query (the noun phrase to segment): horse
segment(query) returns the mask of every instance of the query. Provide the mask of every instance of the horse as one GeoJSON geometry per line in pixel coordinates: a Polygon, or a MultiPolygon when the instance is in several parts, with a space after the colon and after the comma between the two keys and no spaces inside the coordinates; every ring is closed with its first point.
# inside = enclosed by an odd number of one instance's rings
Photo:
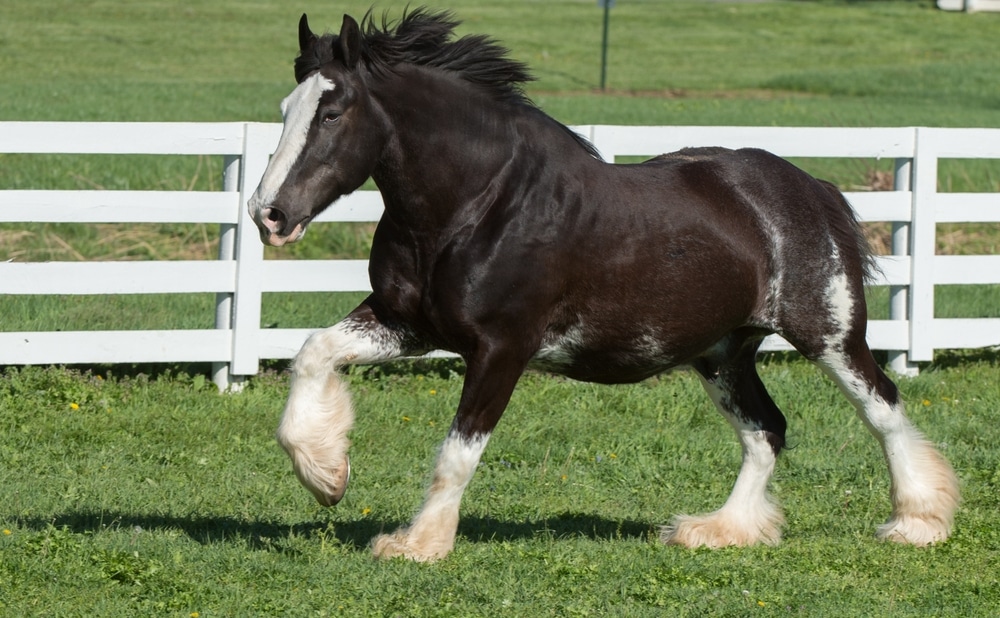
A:
{"type": "Polygon", "coordinates": [[[441,446],[424,503],[408,525],[371,539],[373,555],[427,561],[443,558],[454,549],[461,498],[522,373],[532,367],[578,380],[610,384],[637,382],[675,367],[691,367],[739,439],[743,458],[731,495],[717,511],[677,516],[661,529],[662,542],[693,548],[779,543],[784,515],[766,488],[786,439],[786,420],[756,373],[756,353],[764,337],[776,332],[836,382],[883,449],[891,479],[891,515],[876,537],[922,547],[948,539],[960,497],[951,466],[906,417],[898,388],[878,366],[866,342],[867,312],[863,288],[875,265],[855,214],[839,190],[762,149],[689,148],[636,164],[605,163],[591,144],[534,105],[524,92],[530,70],[493,39],[483,35],[456,36],[454,14],[419,8],[393,20],[344,16],[339,34],[315,35],[304,14],[298,24],[299,53],[293,64],[297,85],[281,103],[283,127],[278,145],[248,206],[265,245],[299,242],[317,213],[372,178],[386,207],[374,233],[369,264],[372,293],[344,319],[309,336],[291,365],[290,390],[276,438],[290,457],[297,477],[322,505],[333,506],[344,496],[350,473],[348,434],[355,420],[350,394],[337,369],[352,363],[371,364],[441,349],[459,354],[467,367],[456,415],[441,446]]]}

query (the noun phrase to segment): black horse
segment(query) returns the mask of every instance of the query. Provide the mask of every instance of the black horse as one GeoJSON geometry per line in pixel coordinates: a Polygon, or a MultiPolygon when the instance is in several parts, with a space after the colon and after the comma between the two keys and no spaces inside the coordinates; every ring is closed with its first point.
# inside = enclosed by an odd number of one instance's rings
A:
{"type": "Polygon", "coordinates": [[[355,413],[336,368],[348,363],[372,363],[440,348],[460,354],[468,367],[456,417],[441,448],[425,504],[408,527],[373,539],[374,554],[433,561],[453,549],[461,496],[522,372],[531,365],[581,380],[614,383],[635,382],[682,364],[692,367],[742,443],[742,464],[732,495],[719,510],[702,516],[679,516],[663,530],[662,540],[690,547],[778,543],[783,518],[766,487],[785,440],[786,422],[755,372],[755,354],[763,336],[777,332],[836,381],[884,449],[891,478],[892,514],[877,536],[920,546],[948,537],[958,501],[957,481],[949,465],[907,420],[896,387],[877,366],[865,341],[866,315],[863,284],[872,261],[850,206],[835,187],[760,149],[691,148],[633,165],[605,164],[589,143],[535,107],[521,91],[528,71],[491,40],[480,36],[455,37],[452,15],[419,9],[390,24],[345,17],[339,35],[315,36],[302,16],[295,73],[298,85],[282,104],[284,127],[280,143],[249,206],[265,244],[279,245],[300,240],[313,216],[372,177],[382,193],[386,209],[376,229],[370,257],[371,296],[342,321],[311,336],[295,359],[290,394],[277,435],[303,484],[326,506],[341,500],[349,477],[348,438],[355,413]]]}

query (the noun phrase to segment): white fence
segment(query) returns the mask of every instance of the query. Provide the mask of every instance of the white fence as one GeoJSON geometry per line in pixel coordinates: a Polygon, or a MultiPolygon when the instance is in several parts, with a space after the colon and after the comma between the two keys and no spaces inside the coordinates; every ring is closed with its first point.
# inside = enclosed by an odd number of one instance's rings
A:
{"type": "MultiPolygon", "coordinates": [[[[261,328],[262,294],[269,292],[333,292],[369,290],[366,260],[266,261],[256,227],[248,218],[246,202],[258,183],[279,136],[281,125],[246,123],[90,123],[0,122],[0,153],[219,155],[226,161],[222,192],[0,190],[0,222],[219,223],[221,238],[218,261],[185,261],[0,263],[0,294],[106,294],[217,293],[216,328],[199,330],[36,332],[0,332],[0,364],[140,363],[145,362],[213,362],[217,367],[215,382],[224,387],[232,377],[256,374],[260,359],[293,357],[310,330],[261,328]]],[[[934,315],[934,287],[945,284],[1000,284],[1000,256],[935,256],[936,224],[944,222],[1000,222],[1000,193],[938,193],[939,159],[1000,159],[1000,129],[872,128],[657,127],[593,125],[573,128],[591,139],[609,161],[618,156],[653,155],[689,146],[761,147],[784,157],[836,157],[894,159],[896,168],[895,191],[846,193],[862,220],[893,223],[892,255],[878,257],[882,278],[874,284],[890,286],[890,319],[870,321],[868,335],[872,348],[890,351],[892,369],[906,372],[914,361],[931,360],[934,349],[1000,346],[1000,318],[941,319],[934,315]]],[[[339,201],[316,221],[377,221],[383,207],[377,192],[361,191],[339,201]]],[[[764,343],[766,349],[785,349],[787,344],[775,336],[764,343]]]]}

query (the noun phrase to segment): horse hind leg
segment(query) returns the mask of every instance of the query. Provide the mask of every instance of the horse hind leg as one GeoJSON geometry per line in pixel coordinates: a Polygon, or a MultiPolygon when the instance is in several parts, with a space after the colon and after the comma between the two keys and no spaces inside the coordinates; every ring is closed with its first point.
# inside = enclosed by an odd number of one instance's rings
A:
{"type": "Polygon", "coordinates": [[[692,547],[748,546],[761,542],[775,546],[780,540],[783,517],[779,508],[767,491],[767,485],[773,471],[777,455],[784,446],[786,420],[770,397],[756,372],[754,357],[759,342],[746,342],[733,357],[726,360],[720,365],[706,359],[695,366],[710,397],[735,430],[742,446],[742,465],[732,492],[724,505],[715,512],[696,516],[679,515],[661,531],[661,540],[666,543],[692,547]]]}
{"type": "Polygon", "coordinates": [[[878,528],[876,535],[879,539],[921,546],[946,540],[951,532],[959,500],[958,482],[950,464],[910,422],[904,414],[904,406],[895,385],[877,366],[862,338],[847,350],[828,350],[818,361],[854,405],[861,420],[880,443],[889,468],[892,510],[889,520],[878,528]]]}
{"type": "MultiPolygon", "coordinates": [[[[810,336],[803,340],[787,335],[803,355],[817,363],[835,382],[855,407],[859,417],[881,445],[888,465],[891,483],[892,512],[888,522],[878,528],[877,538],[921,546],[944,540],[950,535],[959,500],[958,481],[950,465],[906,417],[897,387],[879,368],[865,340],[867,318],[860,278],[854,283],[842,272],[830,278],[822,301],[816,305],[826,307],[826,327],[822,336],[810,336]]],[[[809,317],[813,324],[822,311],[812,310],[809,317]]]]}
{"type": "Polygon", "coordinates": [[[379,322],[369,307],[363,304],[342,321],[329,328],[316,332],[306,342],[293,361],[290,391],[276,435],[277,440],[291,459],[297,478],[323,506],[332,506],[339,502],[345,493],[351,470],[347,453],[350,442],[347,436],[354,423],[354,410],[349,391],[338,374],[338,368],[347,364],[385,361],[403,354],[402,336],[379,322]]]}

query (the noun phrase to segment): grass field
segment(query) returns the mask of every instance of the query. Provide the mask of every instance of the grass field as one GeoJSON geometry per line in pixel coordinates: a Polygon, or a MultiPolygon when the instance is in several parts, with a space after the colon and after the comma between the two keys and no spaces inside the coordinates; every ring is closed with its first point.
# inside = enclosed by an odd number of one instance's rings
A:
{"type": "MultiPolygon", "coordinates": [[[[4,368],[0,379],[0,615],[21,616],[772,616],[987,616],[1000,614],[1000,472],[1000,358],[994,350],[961,353],[943,352],[916,377],[899,381],[911,417],[954,463],[965,498],[950,542],[923,550],[875,542],[873,529],[889,515],[888,478],[879,449],[833,386],[809,365],[786,354],[762,358],[761,375],[789,420],[791,448],[781,457],[771,489],[786,508],[785,538],[781,546],[692,552],[659,545],[656,529],[674,513],[713,510],[725,500],[738,469],[740,447],[691,374],[679,372],[627,387],[599,387],[533,374],[525,375],[468,491],[455,554],[435,566],[373,561],[365,546],[374,535],[406,522],[420,504],[436,449],[454,415],[463,367],[447,360],[348,371],[357,404],[352,484],[342,505],[325,511],[302,489],[272,437],[287,389],[285,365],[274,362],[239,395],[219,396],[201,367],[4,368]]],[[[486,32],[505,42],[539,77],[528,92],[548,112],[567,123],[846,126],[1000,126],[1000,15],[943,13],[924,1],[709,2],[620,0],[612,15],[608,93],[597,92],[601,12],[592,1],[428,2],[457,11],[465,32],[486,32]]],[[[362,15],[368,2],[178,1],[87,2],[6,0],[0,8],[0,120],[278,121],[277,102],[291,89],[296,20],[304,10],[316,29],[336,28],[342,11],[362,15]]],[[[216,254],[216,230],[202,226],[2,225],[0,260],[202,259],[216,254]]],[[[218,189],[221,161],[194,157],[84,157],[0,155],[0,188],[218,189]]],[[[214,298],[191,296],[0,298],[0,330],[210,327],[214,298]]],[[[273,294],[266,299],[262,324],[311,328],[332,322],[357,302],[357,295],[273,294]]],[[[366,255],[370,227],[329,225],[290,250],[268,252],[269,259],[366,255]]],[[[1000,316],[1000,293],[990,285],[941,289],[936,304],[946,316],[1000,316]]],[[[942,191],[1000,191],[997,163],[950,162],[940,170],[942,191]]],[[[1000,233],[989,226],[940,227],[939,252],[995,253],[1000,233]]],[[[844,187],[870,186],[889,162],[801,162],[844,187]]],[[[397,16],[405,3],[393,0],[376,6],[397,16]]],[[[884,296],[874,291],[876,317],[884,310],[884,296]]]]}
{"type": "MultiPolygon", "coordinates": [[[[528,91],[546,111],[567,123],[862,126],[901,125],[1000,127],[1000,54],[992,43],[997,15],[943,13],[926,2],[771,2],[757,3],[630,1],[614,8],[610,31],[609,92],[597,93],[601,11],[590,1],[488,3],[478,0],[428,4],[454,10],[465,22],[462,32],[487,32],[511,48],[513,55],[528,62],[538,79],[528,91]]],[[[362,15],[370,5],[361,2],[284,4],[276,2],[71,3],[8,1],[0,9],[1,120],[278,120],[277,102],[290,90],[297,15],[308,11],[315,29],[337,28],[342,11],[362,15]]],[[[24,261],[99,259],[204,259],[216,255],[218,230],[204,225],[120,225],[0,224],[0,259],[24,261]]],[[[218,187],[222,161],[201,157],[155,157],[0,155],[0,188],[213,189],[218,187]]],[[[185,328],[211,321],[211,297],[165,296],[156,298],[124,297],[109,303],[100,298],[27,297],[0,299],[0,329],[32,330],[51,323],[66,329],[96,330],[116,321],[132,328],[185,328]]],[[[367,255],[372,226],[315,225],[308,243],[266,253],[270,259],[367,255]]],[[[323,326],[352,305],[356,296],[268,295],[265,299],[266,324],[288,324],[287,315],[296,314],[295,326],[323,326]]],[[[884,182],[892,162],[869,160],[800,160],[802,167],[852,190],[884,182]]],[[[993,161],[945,161],[939,174],[942,191],[1000,191],[1000,163],[993,161]]],[[[992,253],[1000,236],[996,225],[941,225],[939,246],[942,253],[992,253]]],[[[970,289],[945,290],[937,305],[940,317],[996,316],[997,292],[970,289]]],[[[376,8],[398,16],[405,3],[385,1],[376,8]]],[[[885,302],[877,302],[874,311],[885,313],[885,302]]]]}
{"type": "Polygon", "coordinates": [[[887,477],[879,449],[833,386],[808,364],[778,356],[764,359],[761,375],[790,419],[790,449],[782,456],[772,485],[789,521],[779,547],[691,551],[660,545],[656,529],[672,513],[712,509],[724,502],[739,463],[739,446],[690,373],[676,373],[628,387],[601,387],[529,374],[523,380],[466,496],[458,544],[451,558],[434,565],[373,561],[365,548],[371,536],[405,522],[419,505],[437,444],[449,424],[461,385],[462,365],[445,361],[354,370],[348,375],[359,406],[352,458],[354,475],[344,503],[325,511],[300,487],[272,435],[287,387],[281,373],[265,373],[238,396],[219,396],[202,375],[85,373],[31,368],[6,370],[0,381],[0,477],[6,501],[0,512],[0,613],[7,615],[330,616],[334,615],[437,616],[773,616],[989,616],[1000,612],[1000,582],[993,566],[1000,555],[997,357],[945,355],[918,377],[900,382],[913,419],[951,459],[962,481],[964,500],[953,539],[929,550],[878,543],[872,535],[889,511],[887,477]]]}

